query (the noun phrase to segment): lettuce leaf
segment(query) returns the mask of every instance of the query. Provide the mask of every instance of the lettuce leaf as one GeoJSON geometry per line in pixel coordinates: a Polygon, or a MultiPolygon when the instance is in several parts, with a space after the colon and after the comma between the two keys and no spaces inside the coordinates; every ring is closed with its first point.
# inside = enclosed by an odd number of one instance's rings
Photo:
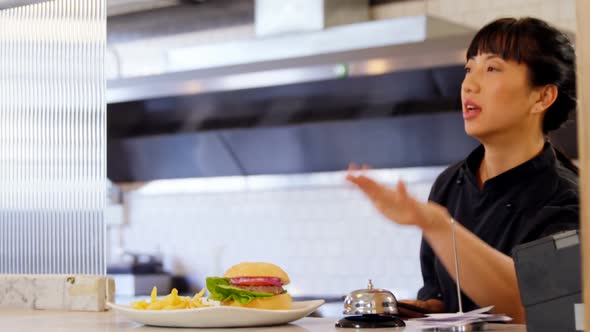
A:
{"type": "Polygon", "coordinates": [[[250,303],[253,300],[257,298],[266,298],[274,295],[271,293],[257,292],[249,291],[231,286],[228,279],[216,277],[206,277],[206,284],[207,288],[210,293],[209,299],[223,302],[228,301],[235,301],[243,305],[250,303]]]}

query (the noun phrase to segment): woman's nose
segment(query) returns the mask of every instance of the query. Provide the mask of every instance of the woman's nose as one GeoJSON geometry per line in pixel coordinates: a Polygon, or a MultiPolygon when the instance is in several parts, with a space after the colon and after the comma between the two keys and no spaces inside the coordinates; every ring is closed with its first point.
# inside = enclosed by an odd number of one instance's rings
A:
{"type": "Polygon", "coordinates": [[[479,92],[479,85],[475,76],[474,73],[470,73],[465,76],[465,77],[462,83],[462,89],[464,93],[475,93],[479,92]]]}

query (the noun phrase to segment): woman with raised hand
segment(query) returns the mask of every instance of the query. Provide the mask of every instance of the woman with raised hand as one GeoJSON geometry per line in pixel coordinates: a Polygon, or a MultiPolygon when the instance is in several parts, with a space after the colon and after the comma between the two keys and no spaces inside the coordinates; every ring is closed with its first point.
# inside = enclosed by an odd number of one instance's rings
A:
{"type": "Polygon", "coordinates": [[[514,19],[504,18],[491,22],[477,33],[469,46],[466,57],[465,76],[461,90],[463,119],[466,133],[482,143],[466,159],[446,169],[435,181],[427,203],[419,202],[410,195],[401,181],[395,188],[388,188],[363,175],[363,171],[351,165],[347,178],[364,192],[383,215],[399,224],[418,226],[423,233],[420,257],[424,285],[418,293],[417,301],[406,301],[429,312],[455,312],[459,310],[455,279],[455,270],[451,229],[454,223],[460,271],[463,311],[494,305],[494,312],[507,314],[522,324],[525,320],[511,251],[516,246],[560,231],[579,228],[579,198],[577,169],[567,157],[553,147],[546,135],[561,126],[576,107],[575,54],[572,44],[565,35],[542,20],[531,18],[514,19]]]}

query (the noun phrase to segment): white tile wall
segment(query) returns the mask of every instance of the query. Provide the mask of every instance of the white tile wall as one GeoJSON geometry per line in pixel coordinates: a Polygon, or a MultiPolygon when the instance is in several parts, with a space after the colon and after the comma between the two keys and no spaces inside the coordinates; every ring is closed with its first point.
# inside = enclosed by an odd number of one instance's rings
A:
{"type": "MultiPolygon", "coordinates": [[[[345,295],[353,290],[366,287],[367,279],[372,278],[376,287],[388,288],[400,298],[414,298],[422,283],[419,261],[420,232],[417,228],[399,226],[383,218],[359,191],[345,183],[332,187],[245,191],[238,192],[167,194],[163,195],[143,194],[139,191],[128,193],[126,198],[129,211],[129,223],[125,232],[125,244],[128,250],[150,252],[160,250],[165,260],[166,269],[177,274],[185,274],[194,285],[202,287],[206,276],[221,275],[229,266],[242,261],[267,261],[276,263],[288,272],[293,283],[287,288],[295,295],[345,295]]],[[[410,183],[409,190],[419,199],[426,201],[432,180],[410,183]]]]}
{"type": "Polygon", "coordinates": [[[560,28],[570,32],[575,32],[576,26],[575,7],[575,0],[565,0],[561,1],[551,0],[496,0],[492,1],[484,0],[414,0],[380,5],[372,7],[371,14],[374,19],[381,19],[412,15],[430,15],[439,17],[477,29],[482,27],[486,23],[502,16],[532,16],[546,20],[560,28]]]}

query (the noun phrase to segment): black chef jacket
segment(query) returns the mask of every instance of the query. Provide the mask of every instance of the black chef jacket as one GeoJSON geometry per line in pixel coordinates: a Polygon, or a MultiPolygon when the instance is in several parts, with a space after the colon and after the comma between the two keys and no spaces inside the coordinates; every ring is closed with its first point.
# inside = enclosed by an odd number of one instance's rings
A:
{"type": "MultiPolygon", "coordinates": [[[[484,146],[477,147],[465,160],[450,167],[440,174],[432,188],[429,199],[446,207],[454,219],[491,246],[508,255],[516,245],[524,243],[561,231],[579,228],[579,201],[578,176],[559,161],[551,144],[546,143],[541,153],[532,159],[485,182],[481,190],[476,175],[484,155],[484,146]]],[[[418,293],[418,300],[439,299],[443,301],[447,312],[458,312],[458,302],[455,282],[427,243],[423,238],[420,252],[421,266],[424,284],[418,293]]],[[[474,302],[462,294],[463,311],[467,311],[479,308],[474,302]]]]}

